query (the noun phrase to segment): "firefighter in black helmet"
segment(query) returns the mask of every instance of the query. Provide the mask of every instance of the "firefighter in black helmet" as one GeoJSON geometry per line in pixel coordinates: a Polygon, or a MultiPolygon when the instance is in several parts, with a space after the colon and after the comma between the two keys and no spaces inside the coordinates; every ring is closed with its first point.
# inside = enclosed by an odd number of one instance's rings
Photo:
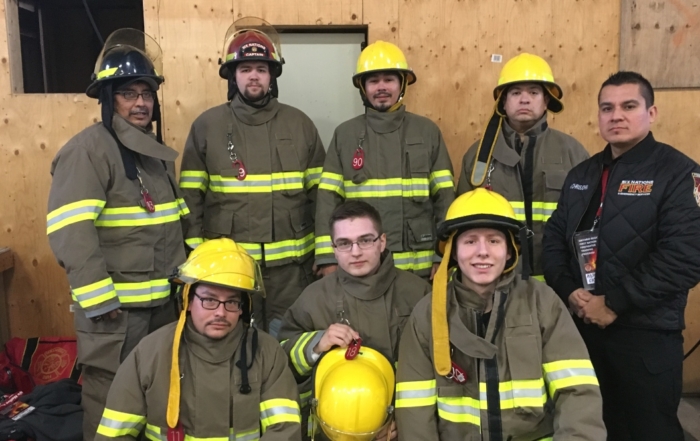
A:
{"type": "Polygon", "coordinates": [[[102,107],[102,122],[88,127],[73,138],[59,151],[52,164],[53,181],[49,198],[47,230],[51,247],[60,265],[66,269],[75,308],[74,320],[78,343],[78,356],[83,376],[82,405],[84,409],[84,440],[93,440],[99,424],[110,385],[120,363],[144,336],[175,319],[174,306],[170,299],[168,276],[174,268],[185,261],[184,241],[179,220],[189,212],[175,185],[174,162],[177,152],[162,144],[160,112],[157,91],[163,82],[160,47],[150,37],[135,29],[121,29],[110,35],[97,61],[92,83],[85,92],[89,97],[98,99],[102,107]],[[152,132],[154,120],[157,124],[156,135],[152,132]]]}

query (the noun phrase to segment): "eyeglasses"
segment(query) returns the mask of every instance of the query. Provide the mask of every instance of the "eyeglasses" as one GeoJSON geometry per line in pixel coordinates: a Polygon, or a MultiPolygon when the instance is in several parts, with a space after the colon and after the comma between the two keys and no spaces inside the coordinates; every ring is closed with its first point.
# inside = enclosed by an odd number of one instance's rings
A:
{"type": "Polygon", "coordinates": [[[364,237],[355,242],[347,240],[340,240],[332,244],[334,248],[341,252],[350,252],[356,243],[360,249],[370,249],[373,245],[381,236],[377,236],[376,238],[364,237]]]}
{"type": "Polygon", "coordinates": [[[226,311],[231,312],[238,312],[241,310],[241,306],[242,302],[238,300],[231,299],[226,301],[220,301],[216,299],[212,298],[206,298],[202,297],[195,293],[194,296],[200,299],[203,308],[207,310],[217,310],[222,303],[226,311]]]}
{"type": "Polygon", "coordinates": [[[114,93],[121,95],[126,101],[136,101],[140,97],[142,97],[144,101],[148,102],[153,101],[156,94],[152,91],[145,91],[141,93],[135,91],[129,90],[124,91],[118,91],[114,93]]]}

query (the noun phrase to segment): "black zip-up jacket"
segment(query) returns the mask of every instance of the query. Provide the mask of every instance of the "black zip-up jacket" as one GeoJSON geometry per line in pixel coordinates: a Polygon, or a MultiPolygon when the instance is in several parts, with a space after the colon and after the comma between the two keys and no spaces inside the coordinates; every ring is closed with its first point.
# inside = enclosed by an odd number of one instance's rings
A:
{"type": "Polygon", "coordinates": [[[603,164],[609,164],[609,176],[599,228],[595,295],[606,295],[606,305],[618,315],[616,325],[658,330],[680,330],[684,328],[684,314],[688,291],[700,282],[700,165],[671,146],[658,142],[650,132],[640,143],[613,161],[610,146],[572,169],[566,179],[557,208],[545,227],[543,242],[543,268],[546,281],[568,305],[568,296],[583,285],[573,241],[574,233],[591,227],[591,214],[599,204],[603,164]]]}

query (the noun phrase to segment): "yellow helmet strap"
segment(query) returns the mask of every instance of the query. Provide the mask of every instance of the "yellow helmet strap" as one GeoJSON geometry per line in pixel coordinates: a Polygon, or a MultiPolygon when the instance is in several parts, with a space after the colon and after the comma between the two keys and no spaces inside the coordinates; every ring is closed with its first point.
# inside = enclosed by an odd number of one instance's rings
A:
{"type": "Polygon", "coordinates": [[[447,311],[447,299],[448,267],[452,250],[452,243],[456,232],[452,232],[446,243],[443,258],[433,280],[431,322],[433,338],[433,359],[435,368],[438,374],[443,376],[449,374],[451,369],[449,334],[447,311]]]}
{"type": "Polygon", "coordinates": [[[180,392],[179,349],[183,330],[186,322],[186,318],[189,300],[190,284],[185,284],[183,290],[182,296],[183,300],[183,308],[176,326],[173,342],[170,376],[170,385],[166,413],[166,420],[168,427],[174,429],[178,423],[179,416],[180,392]]]}

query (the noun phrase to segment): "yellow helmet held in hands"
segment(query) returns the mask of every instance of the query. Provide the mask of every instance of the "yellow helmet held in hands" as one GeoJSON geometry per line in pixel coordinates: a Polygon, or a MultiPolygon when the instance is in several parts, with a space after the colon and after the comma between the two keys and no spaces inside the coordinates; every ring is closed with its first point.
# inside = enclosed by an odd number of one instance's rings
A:
{"type": "Polygon", "coordinates": [[[363,346],[357,356],[350,361],[345,358],[346,349],[336,348],[325,354],[319,361],[314,374],[314,397],[312,401],[312,412],[324,433],[333,441],[371,441],[390,421],[390,417],[393,413],[392,401],[394,393],[395,379],[394,371],[389,361],[379,351],[363,346]]]}

